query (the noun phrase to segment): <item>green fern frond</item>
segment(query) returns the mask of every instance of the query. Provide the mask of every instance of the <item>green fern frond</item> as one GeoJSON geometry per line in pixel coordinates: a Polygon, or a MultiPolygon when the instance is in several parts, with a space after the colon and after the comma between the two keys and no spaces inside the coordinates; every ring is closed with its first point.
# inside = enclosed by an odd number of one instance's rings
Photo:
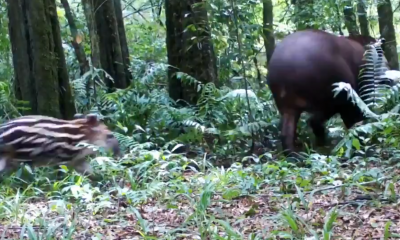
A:
{"type": "Polygon", "coordinates": [[[201,131],[202,132],[204,132],[206,128],[206,127],[202,125],[197,122],[190,120],[186,120],[181,122],[183,126],[190,127],[194,128],[201,131]]]}
{"type": "Polygon", "coordinates": [[[385,100],[384,99],[387,93],[387,90],[390,89],[390,79],[385,78],[385,73],[388,69],[385,62],[384,53],[381,47],[379,46],[370,45],[369,49],[365,50],[364,58],[365,64],[361,66],[361,70],[359,76],[359,89],[358,94],[365,103],[369,106],[379,107],[385,100]]]}
{"type": "Polygon", "coordinates": [[[201,89],[203,85],[203,83],[199,81],[195,78],[186,73],[182,72],[176,72],[175,74],[177,79],[179,79],[186,85],[193,85],[197,86],[197,91],[199,92],[201,89]]]}
{"type": "Polygon", "coordinates": [[[145,75],[140,79],[140,82],[144,84],[154,83],[159,76],[166,76],[169,65],[168,64],[158,63],[157,64],[153,63],[148,65],[145,75]]]}
{"type": "Polygon", "coordinates": [[[255,93],[251,90],[240,89],[236,89],[234,90],[229,92],[221,98],[218,100],[222,100],[228,98],[234,98],[238,97],[242,98],[246,98],[246,91],[248,96],[250,100],[251,99],[257,102],[257,103],[259,102],[257,97],[255,93]]]}
{"type": "Polygon", "coordinates": [[[136,90],[131,87],[129,87],[125,89],[118,89],[114,92],[105,94],[101,97],[100,102],[100,108],[103,110],[107,110],[109,111],[116,110],[117,104],[118,103],[123,104],[128,101],[132,96],[132,95],[136,94],[136,90]]]}
{"type": "Polygon", "coordinates": [[[9,81],[0,81],[0,110],[1,116],[3,116],[7,119],[11,119],[13,118],[21,115],[19,111],[22,110],[27,110],[28,108],[23,106],[27,106],[27,102],[21,101],[16,100],[14,96],[13,91],[12,83],[9,81]]]}
{"type": "Polygon", "coordinates": [[[263,121],[256,121],[258,122],[253,122],[245,124],[239,127],[238,130],[239,131],[243,134],[249,136],[251,136],[252,133],[255,133],[260,131],[268,126],[269,126],[269,124],[263,121]]]}
{"type": "Polygon", "coordinates": [[[335,87],[333,91],[334,91],[334,97],[336,97],[341,91],[345,90],[348,94],[348,98],[350,98],[353,103],[357,105],[364,114],[366,116],[371,117],[369,118],[379,119],[380,116],[371,111],[368,106],[361,98],[351,86],[349,83],[340,82],[338,83],[334,83],[333,86],[335,87]]]}
{"type": "Polygon", "coordinates": [[[137,142],[134,138],[127,136],[123,134],[117,133],[119,132],[114,132],[113,134],[118,141],[122,149],[129,149],[133,148],[133,147],[137,142]]]}

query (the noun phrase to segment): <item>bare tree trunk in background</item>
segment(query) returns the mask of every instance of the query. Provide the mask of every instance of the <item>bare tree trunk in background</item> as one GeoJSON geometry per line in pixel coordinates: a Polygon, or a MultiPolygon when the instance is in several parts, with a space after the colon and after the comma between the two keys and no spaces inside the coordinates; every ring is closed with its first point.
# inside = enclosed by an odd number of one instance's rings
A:
{"type": "Polygon", "coordinates": [[[345,6],[343,10],[345,21],[345,25],[349,33],[349,35],[358,35],[360,34],[357,23],[353,5],[352,0],[345,0],[345,6]]]}
{"type": "Polygon", "coordinates": [[[114,4],[119,35],[120,39],[121,48],[123,60],[123,64],[125,68],[125,73],[127,77],[128,81],[127,80],[128,86],[132,80],[132,75],[129,70],[130,64],[129,54],[128,43],[126,36],[126,33],[124,25],[122,10],[121,4],[121,0],[114,0],[114,4]]]}
{"type": "Polygon", "coordinates": [[[68,23],[71,33],[73,39],[71,43],[74,49],[76,57],[79,63],[81,76],[90,70],[88,61],[87,61],[85,52],[83,47],[80,43],[78,31],[70,6],[68,2],[68,0],[61,0],[61,2],[65,11],[65,16],[68,22],[68,23]]]}
{"type": "Polygon", "coordinates": [[[370,36],[369,25],[369,23],[367,17],[367,7],[365,2],[363,1],[365,0],[358,0],[357,7],[358,20],[359,20],[361,35],[364,36],[370,36]]]}
{"type": "Polygon", "coordinates": [[[274,50],[275,46],[274,28],[273,23],[273,5],[272,0],[263,0],[263,22],[264,44],[266,49],[267,65],[268,66],[270,60],[274,50]]]}
{"type": "Polygon", "coordinates": [[[169,81],[169,96],[175,100],[184,100],[192,104],[197,104],[198,95],[196,85],[188,85],[183,83],[176,77],[176,72],[180,71],[190,75],[203,83],[213,82],[218,86],[216,58],[211,38],[210,30],[205,2],[201,0],[165,0],[165,7],[167,34],[166,40],[168,56],[168,64],[173,65],[169,69],[168,73],[169,81]],[[190,25],[196,26],[194,31],[193,28],[185,29],[190,25]]]}
{"type": "MultiPolygon", "coordinates": [[[[7,31],[8,30],[4,27],[8,25],[8,22],[7,11],[1,11],[0,14],[0,44],[0,57],[6,61],[6,67],[1,70],[0,69],[0,73],[3,79],[10,79],[13,75],[12,59],[11,52],[11,46],[9,42],[7,31]]],[[[7,5],[6,1],[1,1],[0,4],[0,8],[5,9],[6,9],[7,5]]]]}
{"type": "Polygon", "coordinates": [[[390,68],[394,70],[399,70],[399,64],[395,31],[393,23],[393,12],[390,0],[384,0],[384,3],[378,3],[378,17],[380,33],[382,37],[386,40],[385,44],[383,45],[383,49],[385,52],[385,56],[388,61],[390,68]]]}
{"type": "Polygon", "coordinates": [[[115,6],[115,1],[121,1],[119,0],[94,0],[95,17],[96,23],[96,28],[99,40],[100,58],[101,66],[113,79],[113,81],[107,78],[106,83],[110,92],[117,88],[124,89],[130,85],[131,75],[126,73],[126,70],[129,65],[129,55],[125,56],[127,47],[128,46],[122,46],[121,35],[126,35],[119,30],[125,26],[119,26],[119,23],[123,23],[123,19],[118,19],[118,16],[122,18],[122,12],[117,14],[115,6]]]}
{"type": "Polygon", "coordinates": [[[68,76],[64,53],[62,46],[60,30],[56,8],[55,0],[8,0],[9,32],[12,48],[15,77],[15,89],[20,100],[29,101],[31,110],[27,113],[34,114],[39,114],[66,119],[72,119],[75,112],[75,108],[70,86],[68,76]]]}
{"type": "MultiPolygon", "coordinates": [[[[89,30],[90,42],[91,58],[90,56],[91,62],[91,66],[98,69],[101,68],[100,57],[100,53],[99,40],[97,32],[96,20],[95,19],[94,0],[81,0],[86,21],[88,30],[89,30]]],[[[93,93],[95,98],[95,83],[101,81],[97,76],[93,79],[89,79],[86,83],[86,96],[89,100],[87,103],[87,107],[90,108],[91,102],[90,103],[91,95],[91,88],[93,88],[93,93]]]]}
{"type": "Polygon", "coordinates": [[[98,68],[102,67],[101,66],[100,61],[100,55],[99,42],[97,32],[96,23],[94,13],[94,5],[93,0],[81,0],[89,32],[90,38],[91,48],[91,60],[93,67],[98,68]]]}

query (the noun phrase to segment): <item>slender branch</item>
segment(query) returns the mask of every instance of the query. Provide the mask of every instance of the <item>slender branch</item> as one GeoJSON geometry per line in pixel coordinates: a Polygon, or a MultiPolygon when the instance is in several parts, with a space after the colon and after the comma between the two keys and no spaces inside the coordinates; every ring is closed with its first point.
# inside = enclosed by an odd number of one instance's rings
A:
{"type": "Polygon", "coordinates": [[[148,22],[148,21],[141,12],[142,11],[138,11],[138,9],[137,9],[133,6],[132,2],[126,3],[128,5],[136,12],[147,22],[148,22]]]}
{"type": "Polygon", "coordinates": [[[147,10],[152,8],[152,6],[145,8],[141,8],[134,12],[130,13],[123,17],[124,18],[126,18],[134,14],[147,10]]]}
{"type": "Polygon", "coordinates": [[[78,31],[77,26],[76,26],[72,12],[68,0],[61,0],[61,2],[65,11],[65,16],[68,22],[68,23],[73,40],[72,39],[71,43],[75,51],[75,54],[80,66],[81,76],[86,72],[89,71],[89,64],[86,58],[86,54],[85,54],[83,46],[79,43],[77,42],[78,36],[79,38],[78,31]]]}
{"type": "MultiPolygon", "coordinates": [[[[246,76],[246,70],[245,65],[242,59],[242,42],[240,36],[239,30],[239,26],[237,18],[238,15],[236,10],[234,0],[230,1],[233,14],[233,21],[235,25],[236,34],[237,42],[238,40],[239,60],[240,65],[241,63],[242,69],[242,73],[245,85],[245,91],[249,114],[249,123],[253,123],[253,117],[250,105],[250,102],[248,94],[248,84],[246,76]]],[[[255,144],[255,139],[253,129],[250,129],[252,137],[252,145],[250,151],[251,152],[253,152],[255,144]]]]}

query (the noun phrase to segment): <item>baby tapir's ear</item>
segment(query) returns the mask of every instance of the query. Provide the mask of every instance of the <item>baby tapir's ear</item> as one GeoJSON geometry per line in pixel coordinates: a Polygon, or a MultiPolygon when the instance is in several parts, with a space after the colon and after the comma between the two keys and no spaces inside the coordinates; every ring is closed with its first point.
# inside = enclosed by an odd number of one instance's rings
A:
{"type": "Polygon", "coordinates": [[[95,114],[89,114],[87,115],[86,116],[87,124],[91,125],[93,126],[98,125],[99,121],[97,115],[95,114]]]}

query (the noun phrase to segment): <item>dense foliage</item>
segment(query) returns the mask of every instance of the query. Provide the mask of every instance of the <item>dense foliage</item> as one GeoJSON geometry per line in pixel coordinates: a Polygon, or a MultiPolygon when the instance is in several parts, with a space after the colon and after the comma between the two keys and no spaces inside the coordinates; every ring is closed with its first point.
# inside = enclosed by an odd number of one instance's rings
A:
{"type": "MultiPolygon", "coordinates": [[[[129,88],[108,93],[104,82],[97,78],[104,71],[93,67],[82,76],[71,43],[71,34],[61,6],[57,9],[70,80],[78,112],[94,112],[102,116],[117,137],[125,154],[118,161],[103,154],[90,162],[103,179],[94,184],[62,165],[61,169],[67,173],[62,180],[55,180],[53,168],[31,169],[26,166],[10,176],[4,177],[0,189],[0,215],[2,238],[55,239],[60,237],[64,239],[297,239],[370,238],[399,237],[398,204],[398,168],[400,131],[398,113],[400,96],[397,87],[382,90],[376,101],[367,106],[360,103],[358,95],[349,90],[349,95],[372,118],[369,123],[346,130],[338,117],[326,123],[332,144],[324,149],[314,149],[312,135],[303,116],[298,125],[299,142],[304,148],[305,165],[300,166],[287,160],[280,152],[279,127],[280,117],[265,80],[266,64],[262,26],[262,3],[252,0],[208,1],[208,10],[221,87],[216,87],[213,83],[199,84],[200,97],[196,106],[183,107],[168,97],[167,52],[165,42],[165,14],[158,15],[159,6],[152,1],[123,1],[124,22],[130,52],[133,83],[129,88]],[[94,89],[86,89],[86,81],[96,81],[94,89]],[[239,11],[236,15],[232,13],[233,2],[239,11]],[[249,82],[249,89],[246,95],[244,80],[249,82]],[[243,44],[243,49],[238,47],[238,36],[243,44]],[[359,134],[364,142],[358,141],[359,134]]],[[[5,1],[0,1],[0,115],[3,121],[18,116],[26,104],[16,100],[13,91],[13,67],[8,34],[8,20],[5,1]]],[[[294,8],[285,1],[274,1],[275,35],[278,41],[294,30],[294,8]]],[[[314,10],[319,16],[318,25],[327,29],[343,24],[342,15],[335,10],[337,6],[343,8],[342,1],[315,1],[314,10]]],[[[82,37],[85,52],[90,53],[89,33],[80,1],[70,0],[76,23],[82,37]]],[[[376,7],[370,2],[368,17],[373,30],[378,30],[376,7]]],[[[196,78],[180,72],[178,77],[185,83],[199,82],[196,78]]],[[[395,23],[400,18],[395,12],[395,23]]]]}

